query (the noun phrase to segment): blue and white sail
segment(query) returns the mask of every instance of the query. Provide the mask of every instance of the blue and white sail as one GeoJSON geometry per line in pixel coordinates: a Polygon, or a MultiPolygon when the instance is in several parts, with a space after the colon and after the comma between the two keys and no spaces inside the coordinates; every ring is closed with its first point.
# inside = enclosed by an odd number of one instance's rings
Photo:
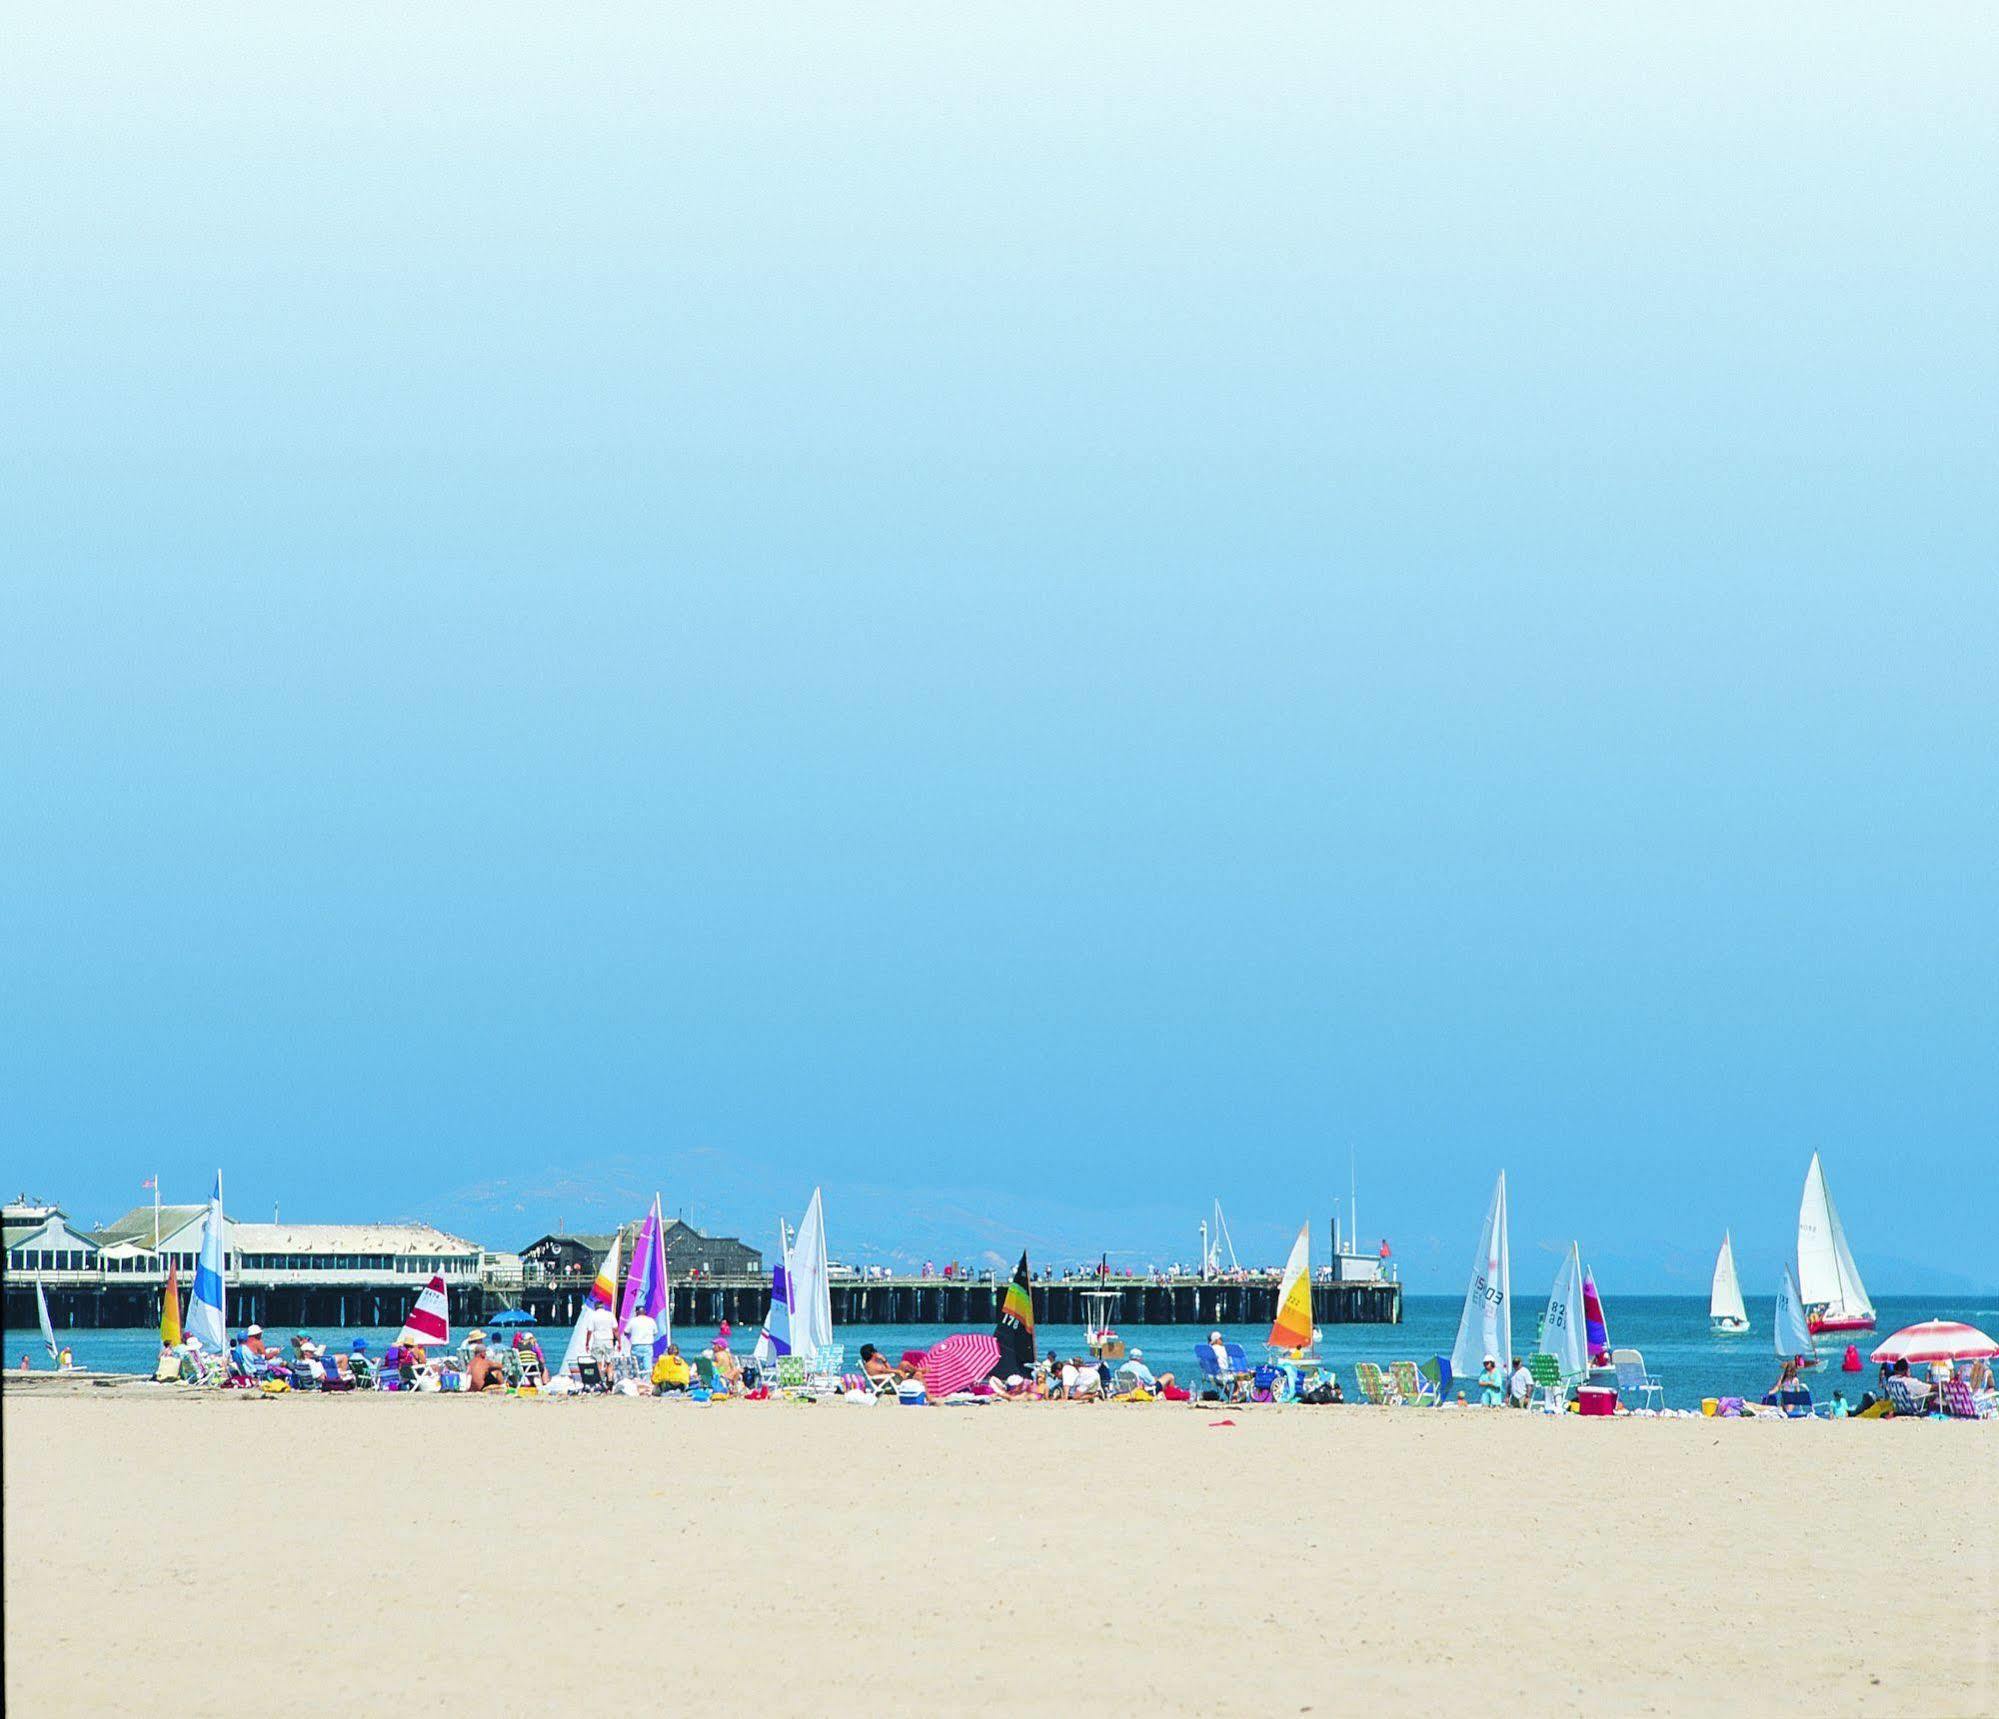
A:
{"type": "Polygon", "coordinates": [[[1511,1364],[1512,1350],[1506,1183],[1504,1170],[1500,1171],[1483,1227],[1451,1357],[1452,1374],[1465,1381],[1477,1379],[1488,1356],[1504,1368],[1511,1364]]]}
{"type": "Polygon", "coordinates": [[[752,1352],[759,1363],[768,1365],[778,1357],[792,1354],[791,1339],[792,1295],[790,1265],[790,1245],[784,1224],[780,1220],[778,1249],[772,1268],[772,1296],[765,1320],[752,1352]]]}
{"type": "Polygon", "coordinates": [[[38,1280],[36,1284],[37,1305],[41,1334],[52,1365],[58,1364],[60,1351],[55,1337],[42,1283],[38,1280]]]}
{"type": "Polygon", "coordinates": [[[1816,1348],[1808,1326],[1804,1306],[1790,1267],[1786,1262],[1775,1308],[1773,1335],[1774,1351],[1780,1359],[1797,1359],[1809,1362],[1816,1360],[1816,1348]]]}
{"type": "Polygon", "coordinates": [[[184,1325],[185,1335],[213,1353],[222,1353],[227,1346],[225,1271],[225,1238],[221,1174],[218,1169],[204,1224],[202,1244],[184,1325]]]}

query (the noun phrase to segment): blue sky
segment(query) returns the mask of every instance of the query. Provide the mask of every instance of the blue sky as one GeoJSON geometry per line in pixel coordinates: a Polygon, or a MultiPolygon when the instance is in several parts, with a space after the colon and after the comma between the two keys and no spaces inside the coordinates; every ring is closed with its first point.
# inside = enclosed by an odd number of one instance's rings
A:
{"type": "Polygon", "coordinates": [[[1875,1288],[1994,1284],[1993,1250],[1933,1213],[1989,1214],[1999,1196],[1993,866],[1999,830],[1993,39],[1976,15],[1677,14],[1646,29],[1530,10],[1396,23],[1269,9],[1017,9],[973,19],[900,8],[690,19],[661,14],[54,15],[18,21],[0,74],[4,220],[0,841],[0,1178],[108,1218],[153,1170],[191,1199],[219,1163],[242,1215],[430,1217],[502,1245],[624,1214],[649,1195],[755,1237],[824,1182],[836,1253],[1183,1257],[1216,1194],[1243,1250],[1269,1259],[1361,1169],[1363,1231],[1388,1235],[1418,1288],[1461,1283],[1494,1170],[1508,1167],[1521,1281],[1573,1234],[1629,1288],[1700,1287],[1726,1224],[1752,1292],[1773,1280],[1816,1147],[1875,1288]]]}

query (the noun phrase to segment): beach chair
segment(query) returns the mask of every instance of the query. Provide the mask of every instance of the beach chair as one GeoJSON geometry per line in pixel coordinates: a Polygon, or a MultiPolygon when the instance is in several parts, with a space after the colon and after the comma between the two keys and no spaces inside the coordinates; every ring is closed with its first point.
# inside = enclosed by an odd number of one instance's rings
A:
{"type": "Polygon", "coordinates": [[[1885,1384],[1895,1417],[1922,1418],[1929,1413],[1929,1391],[1918,1382],[1904,1376],[1891,1376],[1885,1384]]]}
{"type": "Polygon", "coordinates": [[[1526,1363],[1534,1382],[1533,1407],[1558,1414],[1566,1411],[1568,1388],[1556,1357],[1545,1352],[1537,1352],[1526,1356],[1526,1363]]]}
{"type": "Polygon", "coordinates": [[[775,1389],[784,1394],[802,1394],[808,1389],[808,1377],[804,1358],[796,1354],[777,1356],[776,1364],[775,1389]]]}
{"type": "Polygon", "coordinates": [[[1663,1386],[1657,1378],[1646,1371],[1641,1351],[1621,1348],[1612,1351],[1612,1362],[1616,1375],[1618,1392],[1621,1397],[1636,1394],[1640,1407],[1663,1407],[1663,1386]]]}
{"type": "Polygon", "coordinates": [[[1948,1418],[1982,1419],[1991,1417],[1996,1411],[1990,1406],[1982,1407],[1962,1375],[1954,1373],[1943,1382],[1941,1397],[1942,1411],[1948,1418]]]}
{"type": "Polygon", "coordinates": [[[1233,1394],[1234,1376],[1216,1356],[1213,1345],[1204,1342],[1196,1344],[1193,1351],[1202,1394],[1211,1389],[1216,1396],[1225,1400],[1233,1394]]]}
{"type": "Polygon", "coordinates": [[[1419,1370],[1435,1391],[1436,1399],[1439,1406],[1446,1404],[1450,1399],[1453,1376],[1449,1356],[1438,1355],[1425,1362],[1419,1370]]]}
{"type": "Polygon", "coordinates": [[[1356,1376],[1364,1401],[1375,1406],[1393,1406],[1398,1400],[1391,1385],[1385,1380],[1378,1364],[1362,1361],[1356,1363],[1356,1376]]]}
{"type": "Polygon", "coordinates": [[[1396,1396],[1403,1406],[1435,1406],[1438,1398],[1429,1382],[1422,1375],[1414,1361],[1397,1361],[1390,1364],[1390,1372],[1396,1396]]]}
{"type": "Polygon", "coordinates": [[[843,1344],[830,1344],[819,1347],[811,1356],[806,1369],[807,1389],[814,1395],[836,1395],[841,1392],[846,1350],[843,1344]]]}

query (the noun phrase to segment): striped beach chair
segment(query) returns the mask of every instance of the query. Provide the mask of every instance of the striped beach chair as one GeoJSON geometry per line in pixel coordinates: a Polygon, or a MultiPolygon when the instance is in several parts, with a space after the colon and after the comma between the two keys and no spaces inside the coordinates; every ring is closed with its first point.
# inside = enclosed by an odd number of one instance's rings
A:
{"type": "Polygon", "coordinates": [[[1559,1414],[1567,1407],[1568,1382],[1563,1376],[1558,1358],[1545,1352],[1537,1352],[1526,1356],[1526,1363],[1534,1382],[1533,1408],[1559,1414]]]}
{"type": "Polygon", "coordinates": [[[1435,1390],[1423,1377],[1415,1362],[1404,1360],[1391,1362],[1390,1371],[1396,1395],[1403,1406],[1435,1406],[1438,1400],[1435,1390]]]}
{"type": "Polygon", "coordinates": [[[1895,1417],[1920,1418],[1929,1413],[1929,1391],[1905,1376],[1893,1376],[1886,1381],[1887,1392],[1895,1417]]]}
{"type": "Polygon", "coordinates": [[[1399,1400],[1391,1384],[1385,1379],[1379,1366],[1372,1362],[1362,1361],[1356,1363],[1356,1376],[1364,1401],[1375,1406],[1394,1406],[1399,1400]]]}

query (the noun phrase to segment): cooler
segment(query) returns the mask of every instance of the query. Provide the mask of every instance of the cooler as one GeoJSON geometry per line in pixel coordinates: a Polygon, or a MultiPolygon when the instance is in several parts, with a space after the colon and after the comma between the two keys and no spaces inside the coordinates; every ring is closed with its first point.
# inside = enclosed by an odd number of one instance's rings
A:
{"type": "Polygon", "coordinates": [[[1617,1391],[1606,1387],[1580,1386],[1577,1393],[1579,1412],[1582,1416],[1608,1417],[1614,1415],[1618,1402],[1617,1391]]]}

